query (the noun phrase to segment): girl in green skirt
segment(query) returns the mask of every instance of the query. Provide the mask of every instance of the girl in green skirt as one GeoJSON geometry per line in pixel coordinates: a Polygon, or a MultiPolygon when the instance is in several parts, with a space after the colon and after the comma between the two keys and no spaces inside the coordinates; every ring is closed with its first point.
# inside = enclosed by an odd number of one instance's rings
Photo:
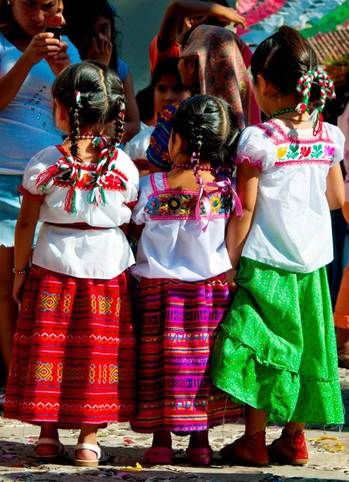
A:
{"type": "Polygon", "coordinates": [[[343,424],[343,410],[337,370],[337,357],[332,313],[325,268],[333,257],[330,210],[341,207],[344,201],[344,188],[339,163],[343,159],[344,137],[337,127],[322,121],[322,112],[326,99],[334,96],[333,85],[325,72],[318,68],[315,53],[307,42],[294,30],[285,26],[261,43],[253,55],[251,67],[257,100],[268,119],[260,125],[245,128],[239,142],[237,183],[245,214],[242,218],[232,215],[227,232],[227,244],[233,268],[240,268],[231,272],[231,283],[239,286],[229,313],[218,332],[213,358],[212,378],[217,387],[230,394],[234,401],[246,404],[246,430],[242,437],[222,449],[221,454],[227,462],[261,465],[274,461],[299,465],[307,463],[308,457],[303,424],[343,424]],[[267,449],[265,441],[265,428],[268,420],[286,424],[281,436],[267,449]]]}

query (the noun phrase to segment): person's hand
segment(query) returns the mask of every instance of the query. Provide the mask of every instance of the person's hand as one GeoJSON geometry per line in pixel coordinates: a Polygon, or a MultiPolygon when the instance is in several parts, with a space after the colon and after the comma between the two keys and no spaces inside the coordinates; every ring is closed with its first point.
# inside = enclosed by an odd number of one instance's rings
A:
{"type": "Polygon", "coordinates": [[[221,22],[226,24],[227,25],[231,24],[238,25],[245,27],[247,26],[247,23],[244,17],[239,14],[236,10],[230,7],[222,7],[222,9],[218,15],[215,15],[221,22]]]}
{"type": "Polygon", "coordinates": [[[12,295],[14,300],[20,305],[23,293],[24,285],[26,281],[27,277],[25,274],[15,274],[12,295]]]}
{"type": "Polygon", "coordinates": [[[225,273],[225,277],[230,289],[233,291],[236,291],[238,286],[235,280],[237,272],[237,270],[233,268],[231,268],[225,273]]]}
{"type": "Polygon", "coordinates": [[[111,59],[112,51],[113,46],[111,41],[107,37],[101,33],[97,34],[99,35],[93,36],[90,44],[87,50],[87,58],[95,60],[106,65],[109,65],[111,59]]]}
{"type": "Polygon", "coordinates": [[[50,57],[46,59],[51,68],[51,69],[55,75],[57,75],[66,67],[70,64],[70,60],[68,55],[67,52],[68,44],[65,42],[61,41],[60,44],[60,51],[51,57],[50,57]]]}
{"type": "Polygon", "coordinates": [[[50,59],[60,52],[61,48],[60,41],[54,38],[54,34],[50,32],[42,32],[35,35],[23,53],[23,57],[27,58],[31,64],[35,64],[44,58],[50,59]]]}
{"type": "Polygon", "coordinates": [[[238,13],[235,9],[231,8],[229,8],[230,12],[229,18],[230,16],[230,22],[234,24],[235,25],[240,25],[241,27],[245,27],[247,26],[247,22],[245,18],[238,13]]]}

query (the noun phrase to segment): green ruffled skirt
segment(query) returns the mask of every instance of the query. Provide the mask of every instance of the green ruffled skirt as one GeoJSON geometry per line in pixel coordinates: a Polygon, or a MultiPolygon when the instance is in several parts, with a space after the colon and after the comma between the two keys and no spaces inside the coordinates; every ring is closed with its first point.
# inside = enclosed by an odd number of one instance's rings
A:
{"type": "Polygon", "coordinates": [[[231,395],[234,402],[243,403],[255,408],[267,411],[269,420],[283,423],[291,421],[315,424],[343,424],[344,416],[338,373],[336,345],[332,310],[325,267],[308,274],[290,272],[242,257],[237,280],[239,288],[234,298],[230,311],[219,329],[214,349],[211,374],[213,382],[217,387],[231,395]]]}

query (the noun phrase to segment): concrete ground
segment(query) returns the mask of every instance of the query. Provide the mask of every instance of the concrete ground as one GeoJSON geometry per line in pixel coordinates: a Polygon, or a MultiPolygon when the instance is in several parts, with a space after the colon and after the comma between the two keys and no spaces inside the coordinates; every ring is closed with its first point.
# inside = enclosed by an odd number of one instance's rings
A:
{"type": "MultiPolygon", "coordinates": [[[[189,437],[174,437],[176,452],[175,465],[147,468],[141,466],[142,454],[151,443],[151,436],[132,432],[126,424],[114,424],[99,432],[99,439],[109,456],[108,461],[97,469],[82,468],[74,467],[71,458],[66,457],[61,460],[59,465],[44,465],[34,458],[33,446],[38,434],[38,428],[11,420],[0,418],[0,482],[58,481],[63,482],[88,482],[110,477],[113,481],[166,482],[182,482],[186,481],[209,482],[260,482],[305,481],[309,482],[323,480],[335,482],[345,480],[349,481],[349,370],[340,369],[340,373],[346,412],[346,424],[342,430],[308,430],[307,435],[310,454],[310,462],[306,467],[272,466],[261,468],[254,468],[235,466],[225,466],[221,464],[218,452],[221,447],[240,435],[243,431],[242,424],[227,424],[211,431],[210,435],[211,445],[215,452],[214,464],[208,468],[196,468],[186,465],[185,452],[189,437]]],[[[72,457],[77,435],[77,431],[67,430],[61,432],[61,439],[68,451],[69,456],[72,457]]],[[[281,429],[272,425],[268,430],[268,440],[271,441],[279,435],[281,429]]]]}

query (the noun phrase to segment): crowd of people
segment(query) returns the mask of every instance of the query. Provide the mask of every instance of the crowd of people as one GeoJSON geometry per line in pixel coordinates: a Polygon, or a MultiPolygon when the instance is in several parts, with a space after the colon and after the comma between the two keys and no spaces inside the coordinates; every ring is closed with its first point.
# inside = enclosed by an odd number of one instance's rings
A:
{"type": "Polygon", "coordinates": [[[0,185],[1,352],[7,375],[4,416],[41,426],[35,454],[47,462],[66,454],[57,430],[72,427],[80,430],[74,453],[75,465],[96,468],[105,456],[97,440],[98,429],[113,422],[129,422],[134,431],[153,434],[153,444],[144,453],[145,464],[172,464],[174,456],[171,434],[190,435],[186,454],[189,464],[207,466],[213,461],[208,432],[211,427],[244,418],[245,434],[219,451],[225,463],[263,466],[272,463],[307,464],[308,454],[304,429],[306,424],[340,425],[345,422],[339,381],[335,326],[341,363],[349,368],[349,326],[348,269],[345,274],[335,310],[335,323],[325,267],[333,260],[330,210],[341,209],[349,221],[349,199],[345,191],[341,162],[348,159],[348,112],[342,114],[342,129],[323,120],[324,104],[335,96],[333,84],[308,42],[295,30],[284,25],[258,46],[254,52],[226,25],[246,23],[224,0],[215,3],[198,0],[170,2],[149,50],[151,83],[135,96],[131,72],[116,48],[115,12],[106,0],[88,3],[82,20],[79,2],[0,0],[0,185]],[[267,447],[265,435],[268,422],[285,426],[280,437],[267,447]]]}

